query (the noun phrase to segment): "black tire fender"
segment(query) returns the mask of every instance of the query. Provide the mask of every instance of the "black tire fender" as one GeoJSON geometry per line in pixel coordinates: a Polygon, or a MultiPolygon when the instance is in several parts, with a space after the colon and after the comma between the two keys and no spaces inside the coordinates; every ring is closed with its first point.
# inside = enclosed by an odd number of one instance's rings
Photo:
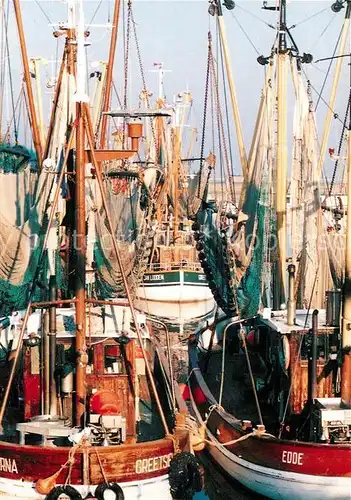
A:
{"type": "Polygon", "coordinates": [[[55,500],[59,499],[60,496],[64,494],[71,500],[82,500],[82,497],[80,493],[73,487],[69,485],[65,486],[57,486],[53,488],[50,492],[45,498],[45,500],[55,500]]]}
{"type": "Polygon", "coordinates": [[[116,500],[124,500],[125,498],[122,488],[117,484],[117,483],[114,482],[110,483],[102,483],[98,485],[95,491],[95,497],[99,500],[104,500],[104,494],[106,490],[112,491],[115,495],[116,500]]]}
{"type": "Polygon", "coordinates": [[[199,461],[192,453],[186,452],[181,452],[181,453],[174,455],[170,462],[169,473],[169,481],[172,498],[185,500],[186,499],[192,499],[195,492],[198,492],[202,490],[202,478],[199,461]]]}

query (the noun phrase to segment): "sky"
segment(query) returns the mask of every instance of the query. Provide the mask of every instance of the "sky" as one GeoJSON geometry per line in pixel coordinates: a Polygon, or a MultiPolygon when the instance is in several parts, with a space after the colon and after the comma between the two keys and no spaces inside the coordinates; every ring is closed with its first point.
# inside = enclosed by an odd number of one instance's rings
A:
{"type": "MultiPolygon", "coordinates": [[[[170,102],[173,95],[184,90],[190,90],[194,99],[190,120],[200,131],[202,121],[207,52],[208,29],[216,40],[216,29],[213,17],[208,14],[208,0],[163,0],[157,1],[133,0],[133,11],[143,69],[148,88],[157,94],[157,73],[151,72],[154,62],[162,62],[165,69],[172,70],[165,75],[165,93],[170,102]]],[[[257,63],[257,56],[262,54],[268,57],[275,34],[274,28],[277,20],[276,12],[262,10],[262,2],[251,0],[237,1],[234,11],[223,10],[224,18],[244,137],[247,147],[251,138],[264,77],[264,68],[257,63]]],[[[288,25],[294,27],[290,30],[301,52],[311,52],[315,60],[332,56],[342,25],[345,9],[338,13],[331,12],[332,1],[311,1],[293,0],[288,2],[288,25]]],[[[52,37],[53,27],[48,24],[66,20],[66,6],[64,0],[22,0],[21,5],[28,52],[29,57],[38,56],[54,61],[62,51],[63,40],[52,37]]],[[[349,89],[349,78],[347,64],[344,65],[335,111],[341,118],[334,120],[329,146],[338,145],[349,89]]],[[[112,17],[114,2],[107,0],[84,0],[85,18],[87,25],[93,18],[93,24],[106,24],[112,17]]],[[[109,33],[105,27],[92,27],[87,51],[89,61],[107,60],[109,33]]],[[[10,0],[9,39],[14,86],[17,93],[22,71],[12,4],[10,0]]],[[[138,104],[138,96],[142,86],[134,39],[132,39],[130,52],[131,62],[129,85],[130,106],[138,104]]],[[[303,66],[316,90],[320,91],[329,65],[328,61],[303,66]]],[[[121,92],[123,85],[123,35],[118,40],[114,77],[117,89],[121,92]]],[[[55,72],[57,64],[53,62],[42,68],[43,85],[55,72]]],[[[317,109],[317,123],[321,126],[327,106],[321,101],[317,109]]],[[[323,92],[324,99],[328,100],[334,63],[323,92]]],[[[233,146],[234,163],[239,163],[235,142],[233,146]]],[[[127,27],[121,19],[119,26],[120,36],[127,27]]],[[[46,104],[50,98],[50,93],[45,89],[46,104]]],[[[267,3],[273,6],[273,0],[267,3]]]]}

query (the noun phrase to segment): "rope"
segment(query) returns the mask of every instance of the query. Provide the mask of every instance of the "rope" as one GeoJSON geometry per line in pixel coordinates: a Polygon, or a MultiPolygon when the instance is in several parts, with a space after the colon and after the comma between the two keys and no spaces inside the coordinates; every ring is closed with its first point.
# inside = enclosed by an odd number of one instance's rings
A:
{"type": "Polygon", "coordinates": [[[105,483],[108,484],[108,482],[106,474],[102,463],[101,460],[100,456],[98,452],[98,448],[96,445],[95,450],[96,454],[98,459],[101,470],[104,480],[105,483]]]}

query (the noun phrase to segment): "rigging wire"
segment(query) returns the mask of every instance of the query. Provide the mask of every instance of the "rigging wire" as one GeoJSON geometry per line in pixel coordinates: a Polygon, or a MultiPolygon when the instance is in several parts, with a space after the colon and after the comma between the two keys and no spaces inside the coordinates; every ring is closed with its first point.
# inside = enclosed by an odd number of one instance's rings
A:
{"type": "Polygon", "coordinates": [[[322,37],[330,27],[331,25],[334,21],[335,20],[335,16],[331,18],[327,24],[323,29],[311,46],[310,50],[308,51],[311,51],[315,46],[318,42],[319,41],[320,41],[322,37]]]}
{"type": "MultiPolygon", "coordinates": [[[[50,19],[44,8],[41,6],[38,0],[35,0],[36,3],[39,8],[44,16],[47,20],[49,24],[50,25],[52,25],[53,24],[50,19]]],[[[51,26],[52,30],[55,31],[55,30],[54,26],[51,26]]]]}
{"type": "MultiPolygon", "coordinates": [[[[315,111],[317,110],[320,100],[322,100],[322,95],[330,72],[333,61],[333,57],[335,56],[342,34],[342,29],[339,34],[338,38],[333,51],[332,57],[329,62],[328,68],[324,79],[322,85],[320,92],[318,95],[318,99],[315,107],[315,111]]],[[[312,88],[314,89],[313,85],[312,88]]]]}
{"type": "Polygon", "coordinates": [[[100,0],[100,1],[95,10],[89,23],[86,28],[87,29],[89,29],[95,18],[102,4],[102,0],[100,0]]]}
{"type": "MultiPolygon", "coordinates": [[[[316,105],[315,110],[316,112],[318,102],[321,100],[327,107],[328,109],[332,111],[334,118],[334,119],[338,120],[341,124],[343,123],[338,114],[330,107],[328,102],[322,97],[322,91],[323,90],[319,91],[314,87],[312,83],[310,83],[311,87],[318,97],[318,101],[316,105]]],[[[307,74],[304,68],[302,68],[302,70],[306,78],[309,79],[307,74]]]]}
{"type": "Polygon", "coordinates": [[[331,196],[336,177],[337,169],[339,163],[339,159],[341,152],[345,134],[345,132],[348,128],[348,117],[350,109],[351,101],[351,91],[350,89],[348,102],[347,106],[344,120],[340,138],[337,153],[337,159],[336,157],[332,178],[330,183],[329,192],[329,196],[331,196]]]}
{"type": "Polygon", "coordinates": [[[7,9],[7,15],[4,9],[5,23],[5,36],[7,56],[7,60],[8,66],[9,76],[10,92],[12,109],[14,130],[15,142],[17,145],[18,141],[18,133],[16,119],[15,114],[16,110],[14,96],[14,92],[11,66],[10,57],[8,30],[9,14],[9,9],[10,1],[8,0],[7,9]]]}
{"type": "Polygon", "coordinates": [[[328,6],[313,14],[292,25],[288,28],[289,30],[293,29],[310,20],[324,12],[328,10],[329,10],[329,6],[328,6]]]}
{"type": "Polygon", "coordinates": [[[228,168],[230,175],[231,173],[232,195],[232,200],[236,206],[236,194],[235,189],[234,170],[232,148],[231,135],[230,131],[229,118],[228,104],[227,91],[227,83],[225,78],[225,74],[223,52],[223,47],[220,39],[219,44],[221,60],[221,68],[223,84],[224,100],[226,120],[229,151],[230,163],[230,169],[228,168]]]}
{"type": "MultiPolygon", "coordinates": [[[[1,26],[1,36],[0,45],[1,49],[0,56],[0,65],[1,63],[0,72],[0,89],[4,89],[5,77],[6,62],[5,41],[5,22],[3,14],[5,10],[5,0],[1,0],[0,10],[1,14],[1,18],[0,22],[1,26]]],[[[4,104],[4,90],[0,94],[0,141],[1,139],[1,132],[2,120],[4,104]]]]}
{"type": "Polygon", "coordinates": [[[260,53],[255,45],[244,28],[239,21],[235,15],[233,11],[231,11],[232,16],[237,23],[240,29],[243,33],[245,37],[246,37],[250,44],[253,48],[256,53],[256,54],[260,55],[260,53]]]}
{"type": "Polygon", "coordinates": [[[240,5],[238,4],[236,4],[236,7],[242,10],[246,13],[257,19],[259,21],[264,24],[271,29],[276,30],[276,27],[269,23],[268,23],[261,18],[255,14],[246,9],[240,5]]]}

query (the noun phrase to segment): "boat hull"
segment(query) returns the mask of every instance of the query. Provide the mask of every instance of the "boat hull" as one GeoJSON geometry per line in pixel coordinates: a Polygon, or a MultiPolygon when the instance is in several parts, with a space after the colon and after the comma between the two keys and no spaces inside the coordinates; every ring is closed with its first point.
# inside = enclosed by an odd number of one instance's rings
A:
{"type": "Polygon", "coordinates": [[[189,363],[192,406],[199,422],[203,424],[204,416],[208,414],[207,433],[210,443],[207,448],[216,463],[232,477],[251,490],[274,500],[325,500],[351,500],[351,443],[333,445],[284,440],[278,439],[271,435],[248,432],[242,422],[218,406],[203,377],[197,362],[197,347],[192,344],[189,348],[189,363]]]}
{"type": "Polygon", "coordinates": [[[225,448],[220,446],[210,446],[209,451],[214,461],[221,466],[222,469],[234,479],[238,481],[246,487],[268,498],[278,500],[350,500],[351,494],[350,478],[344,477],[339,477],[321,476],[302,473],[295,473],[286,471],[282,471],[264,466],[258,466],[232,453],[225,448]]]}
{"type": "Polygon", "coordinates": [[[137,289],[135,306],[147,314],[168,319],[173,319],[181,323],[185,321],[206,316],[213,310],[215,305],[212,293],[208,286],[205,276],[202,272],[181,270],[172,270],[170,271],[145,273],[142,285],[137,289]]]}
{"type": "MultiPolygon", "coordinates": [[[[89,493],[94,493],[97,486],[105,481],[118,483],[122,489],[126,500],[131,500],[139,498],[151,498],[161,500],[171,499],[168,481],[168,472],[170,461],[174,453],[174,443],[169,438],[145,443],[105,447],[86,447],[74,449],[67,447],[55,447],[20,445],[4,442],[0,442],[0,497],[9,499],[20,498],[24,500],[37,499],[44,499],[46,495],[38,492],[35,487],[38,480],[48,479],[58,472],[67,461],[70,453],[73,458],[73,464],[70,471],[68,466],[63,468],[56,479],[56,486],[65,484],[70,473],[69,484],[81,492],[83,498],[89,493]]],[[[185,445],[186,437],[179,436],[179,441],[181,448],[185,445]]]]}

